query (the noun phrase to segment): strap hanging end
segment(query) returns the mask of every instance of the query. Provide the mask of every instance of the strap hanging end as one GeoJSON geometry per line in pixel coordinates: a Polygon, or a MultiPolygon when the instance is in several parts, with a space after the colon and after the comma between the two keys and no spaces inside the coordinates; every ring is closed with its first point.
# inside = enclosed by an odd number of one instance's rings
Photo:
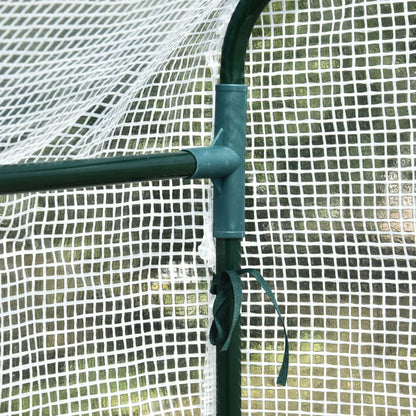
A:
{"type": "Polygon", "coordinates": [[[276,382],[277,384],[282,386],[286,386],[287,382],[289,365],[289,353],[286,347],[285,349],[285,353],[281,368],[277,379],[276,382]]]}

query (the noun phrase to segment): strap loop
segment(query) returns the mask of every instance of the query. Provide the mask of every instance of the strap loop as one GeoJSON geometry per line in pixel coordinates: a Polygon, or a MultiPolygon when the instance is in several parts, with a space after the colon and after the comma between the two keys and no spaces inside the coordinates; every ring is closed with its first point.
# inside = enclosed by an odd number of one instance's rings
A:
{"type": "Polygon", "coordinates": [[[242,285],[240,275],[247,273],[254,277],[269,297],[273,304],[283,327],[285,340],[284,355],[281,368],[277,380],[277,384],[285,386],[287,381],[289,362],[289,343],[284,321],[276,300],[270,288],[264,278],[258,271],[251,269],[244,269],[237,271],[230,270],[224,271],[219,275],[215,275],[211,289],[211,293],[217,295],[213,307],[214,320],[210,330],[210,340],[213,345],[221,346],[221,352],[226,351],[229,347],[234,330],[238,322],[240,314],[242,301],[242,285]],[[224,328],[231,295],[231,290],[234,303],[231,325],[226,339],[225,329],[224,328]]]}

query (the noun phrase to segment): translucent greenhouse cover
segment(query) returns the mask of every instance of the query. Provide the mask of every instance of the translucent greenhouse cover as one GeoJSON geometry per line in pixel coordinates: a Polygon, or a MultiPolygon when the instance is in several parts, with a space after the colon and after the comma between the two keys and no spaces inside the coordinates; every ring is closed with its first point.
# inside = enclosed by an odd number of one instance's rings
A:
{"type": "MultiPolygon", "coordinates": [[[[246,82],[249,87],[246,166],[246,237],[243,243],[243,264],[260,270],[275,293],[285,317],[290,340],[290,372],[286,388],[274,384],[283,357],[282,328],[263,292],[245,278],[242,317],[242,414],[247,415],[414,415],[416,410],[416,250],[415,245],[416,165],[416,2],[389,0],[272,0],[259,18],[249,43],[246,65],[246,82]]],[[[212,236],[212,187],[208,180],[167,180],[40,192],[0,195],[0,413],[13,416],[74,415],[215,415],[215,349],[208,341],[212,302],[209,290],[215,266],[215,242],[212,236]]],[[[19,164],[157,153],[210,144],[213,137],[214,86],[218,81],[221,44],[237,0],[4,0],[0,4],[0,165],[19,164]]]]}

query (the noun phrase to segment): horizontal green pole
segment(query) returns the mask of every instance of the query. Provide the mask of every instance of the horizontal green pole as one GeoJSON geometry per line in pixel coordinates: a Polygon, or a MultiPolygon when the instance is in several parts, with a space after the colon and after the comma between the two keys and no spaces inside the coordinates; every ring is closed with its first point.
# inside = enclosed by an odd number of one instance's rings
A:
{"type": "Polygon", "coordinates": [[[184,151],[179,152],[143,155],[114,158],[90,159],[45,163],[6,165],[0,166],[0,194],[39,191],[46,190],[104,185],[131,182],[191,177],[196,169],[196,159],[191,153],[184,151]]]}

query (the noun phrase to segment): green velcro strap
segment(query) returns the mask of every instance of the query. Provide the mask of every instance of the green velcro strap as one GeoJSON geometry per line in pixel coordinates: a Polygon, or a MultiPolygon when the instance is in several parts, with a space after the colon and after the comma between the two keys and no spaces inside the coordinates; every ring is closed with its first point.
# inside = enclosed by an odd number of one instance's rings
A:
{"type": "Polygon", "coordinates": [[[238,271],[234,271],[230,270],[222,272],[221,275],[215,275],[211,291],[216,297],[213,308],[214,320],[210,330],[210,340],[213,345],[222,346],[220,351],[226,351],[230,344],[233,332],[238,322],[241,308],[242,298],[242,285],[240,275],[247,273],[254,277],[269,297],[273,304],[283,327],[285,339],[284,355],[281,368],[277,380],[277,384],[285,386],[287,381],[289,362],[289,343],[285,324],[276,300],[270,288],[264,278],[258,271],[251,269],[243,269],[238,271]],[[227,311],[230,298],[232,292],[234,304],[232,322],[227,337],[224,330],[224,323],[227,318],[227,311]]]}
{"type": "Polygon", "coordinates": [[[213,307],[213,316],[214,320],[210,330],[210,340],[212,344],[220,346],[222,345],[221,352],[226,351],[228,348],[236,325],[237,325],[240,313],[242,300],[242,285],[240,277],[238,273],[234,271],[225,271],[219,276],[215,274],[213,284],[210,292],[216,295],[213,307]],[[227,337],[225,340],[224,321],[226,320],[228,304],[230,296],[230,292],[232,292],[234,301],[233,316],[231,326],[227,337]]]}
{"type": "Polygon", "coordinates": [[[278,315],[279,319],[284,331],[285,343],[284,351],[284,355],[280,371],[277,380],[277,384],[284,386],[286,385],[288,373],[289,365],[289,343],[286,329],[283,318],[276,300],[269,286],[263,277],[258,271],[251,269],[243,269],[238,272],[241,274],[247,273],[254,277],[269,297],[273,304],[278,315]]]}

